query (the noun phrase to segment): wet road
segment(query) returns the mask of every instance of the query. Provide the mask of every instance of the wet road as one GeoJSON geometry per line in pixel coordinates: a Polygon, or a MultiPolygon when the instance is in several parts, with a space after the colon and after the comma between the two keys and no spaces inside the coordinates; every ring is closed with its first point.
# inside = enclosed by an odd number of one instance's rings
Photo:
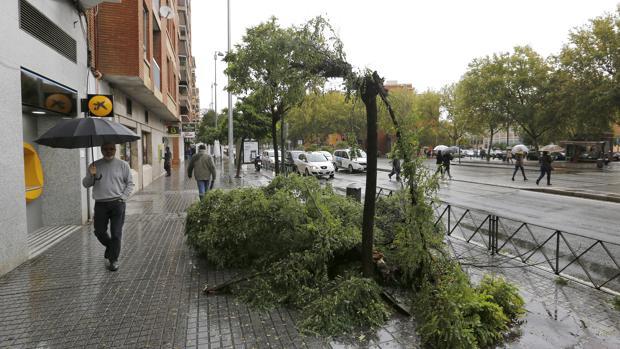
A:
{"type": "MultiPolygon", "coordinates": [[[[440,199],[451,204],[489,212],[499,216],[606,241],[620,244],[620,203],[609,202],[529,191],[537,187],[535,183],[538,171],[526,169],[526,174],[529,180],[525,182],[517,177],[515,182],[510,181],[512,170],[508,168],[495,168],[464,166],[452,166],[451,171],[455,180],[442,182],[439,194],[440,199]]],[[[619,172],[586,173],[557,171],[552,178],[553,187],[582,188],[593,186],[611,188],[620,187],[619,172]]],[[[354,173],[338,172],[330,182],[335,188],[345,188],[353,182],[365,187],[365,173],[354,173]]],[[[396,190],[400,187],[395,180],[389,180],[387,172],[379,171],[377,186],[396,190]]]]}

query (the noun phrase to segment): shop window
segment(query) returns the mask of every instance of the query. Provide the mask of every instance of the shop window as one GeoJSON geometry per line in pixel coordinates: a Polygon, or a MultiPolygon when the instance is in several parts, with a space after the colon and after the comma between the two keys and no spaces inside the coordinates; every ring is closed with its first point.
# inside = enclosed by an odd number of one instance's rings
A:
{"type": "Polygon", "coordinates": [[[23,112],[27,113],[36,112],[36,114],[47,114],[73,117],[77,116],[77,93],[73,90],[65,86],[44,77],[22,67],[21,72],[21,84],[22,100],[21,98],[23,112]]]}
{"type": "Polygon", "coordinates": [[[151,138],[151,134],[147,132],[142,132],[142,161],[143,165],[150,164],[152,164],[152,155],[151,138]]]}
{"type": "MultiPolygon", "coordinates": [[[[132,142],[122,143],[120,145],[120,158],[128,163],[132,169],[137,169],[138,165],[138,148],[137,141],[132,142]]],[[[135,129],[129,128],[134,132],[135,132],[135,129]]]]}

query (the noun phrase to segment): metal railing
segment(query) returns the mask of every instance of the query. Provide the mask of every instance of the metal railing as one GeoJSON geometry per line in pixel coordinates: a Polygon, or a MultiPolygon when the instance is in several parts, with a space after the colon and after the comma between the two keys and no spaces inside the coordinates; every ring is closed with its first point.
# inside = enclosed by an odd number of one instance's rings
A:
{"type": "MultiPolygon", "coordinates": [[[[505,262],[518,261],[526,265],[538,268],[592,287],[614,293],[620,292],[620,244],[548,227],[502,216],[481,210],[477,210],[440,201],[435,207],[436,219],[435,226],[448,236],[485,248],[491,256],[500,255],[505,257],[494,265],[500,269],[505,262]]],[[[377,187],[377,198],[392,195],[393,189],[377,187]]]]}
{"type": "Polygon", "coordinates": [[[487,212],[446,203],[442,203],[435,208],[437,217],[435,227],[444,227],[446,235],[486,248],[491,255],[500,254],[528,265],[543,269],[598,289],[605,289],[620,292],[620,266],[617,259],[620,254],[620,244],[613,243],[590,237],[500,216],[487,212]]]}

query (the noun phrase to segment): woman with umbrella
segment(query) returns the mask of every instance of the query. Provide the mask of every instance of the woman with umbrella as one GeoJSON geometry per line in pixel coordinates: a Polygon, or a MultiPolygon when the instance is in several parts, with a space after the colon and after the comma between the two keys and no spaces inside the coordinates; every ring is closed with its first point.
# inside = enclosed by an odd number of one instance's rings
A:
{"type": "Polygon", "coordinates": [[[528,151],[529,149],[523,145],[517,145],[512,148],[512,152],[516,153],[515,154],[515,168],[512,177],[512,181],[516,180],[515,179],[515,176],[517,173],[520,168],[524,181],[528,181],[527,180],[524,170],[523,164],[525,155],[528,151]]]}

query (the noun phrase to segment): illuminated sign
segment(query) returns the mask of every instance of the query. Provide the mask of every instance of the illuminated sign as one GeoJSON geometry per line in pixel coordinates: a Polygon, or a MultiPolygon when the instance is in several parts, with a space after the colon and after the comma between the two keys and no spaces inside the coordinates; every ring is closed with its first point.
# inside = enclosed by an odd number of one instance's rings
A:
{"type": "Polygon", "coordinates": [[[113,95],[92,95],[88,94],[87,104],[90,117],[91,116],[104,117],[113,116],[113,95]]]}

